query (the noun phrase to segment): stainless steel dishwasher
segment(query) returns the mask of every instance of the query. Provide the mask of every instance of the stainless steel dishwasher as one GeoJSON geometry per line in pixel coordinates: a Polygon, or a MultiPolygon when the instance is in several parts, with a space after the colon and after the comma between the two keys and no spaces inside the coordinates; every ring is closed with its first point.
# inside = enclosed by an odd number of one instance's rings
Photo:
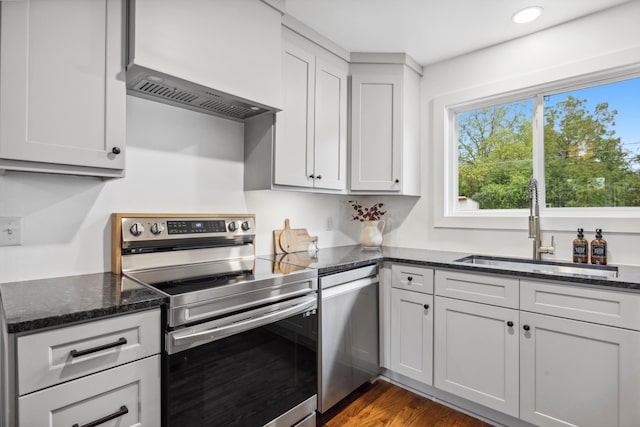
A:
{"type": "Polygon", "coordinates": [[[379,281],[377,266],[369,266],[320,277],[319,282],[320,301],[319,306],[319,336],[318,409],[322,414],[361,385],[378,375],[379,368],[378,285],[379,281]]]}

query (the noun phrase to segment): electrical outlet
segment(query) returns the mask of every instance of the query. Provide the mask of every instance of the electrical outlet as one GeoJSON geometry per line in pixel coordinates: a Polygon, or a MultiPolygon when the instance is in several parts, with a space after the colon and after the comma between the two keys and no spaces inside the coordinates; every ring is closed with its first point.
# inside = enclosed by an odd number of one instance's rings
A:
{"type": "Polygon", "coordinates": [[[21,245],[22,243],[23,217],[0,217],[0,246],[8,246],[21,245]]]}
{"type": "Polygon", "coordinates": [[[334,219],[332,216],[328,216],[327,219],[326,226],[326,230],[328,231],[333,230],[334,226],[334,219]]]}

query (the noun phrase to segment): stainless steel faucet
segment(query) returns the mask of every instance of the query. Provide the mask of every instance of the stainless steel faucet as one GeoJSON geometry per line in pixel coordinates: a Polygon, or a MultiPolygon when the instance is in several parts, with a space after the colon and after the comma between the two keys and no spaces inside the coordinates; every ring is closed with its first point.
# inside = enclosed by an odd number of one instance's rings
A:
{"type": "Polygon", "coordinates": [[[536,179],[532,178],[529,183],[528,193],[530,213],[528,221],[529,221],[529,238],[533,238],[533,260],[541,260],[542,253],[553,254],[555,250],[554,243],[554,238],[552,235],[550,246],[542,246],[540,223],[538,195],[538,183],[536,179]]]}

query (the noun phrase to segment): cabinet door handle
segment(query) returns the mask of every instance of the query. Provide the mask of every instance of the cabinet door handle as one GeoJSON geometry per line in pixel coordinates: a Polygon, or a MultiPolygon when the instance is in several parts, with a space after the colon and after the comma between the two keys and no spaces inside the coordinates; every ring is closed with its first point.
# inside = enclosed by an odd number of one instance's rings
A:
{"type": "Polygon", "coordinates": [[[397,184],[401,181],[399,179],[395,179],[394,183],[395,182],[397,184]]]}
{"type": "Polygon", "coordinates": [[[530,326],[528,325],[524,325],[523,328],[525,331],[529,331],[530,330],[530,326]]]}
{"type": "Polygon", "coordinates": [[[407,279],[407,281],[411,282],[413,279],[413,277],[412,276],[408,276],[407,279]]]}
{"type": "Polygon", "coordinates": [[[308,176],[308,178],[315,179],[316,178],[315,175],[312,174],[308,176]]]}
{"type": "Polygon", "coordinates": [[[74,350],[76,349],[70,351],[70,357],[77,357],[101,351],[107,349],[117,347],[126,344],[127,340],[123,337],[121,337],[115,342],[110,343],[95,347],[83,350],[74,350]]]}
{"type": "Polygon", "coordinates": [[[322,178],[322,176],[321,175],[317,175],[316,178],[316,179],[321,180],[322,178]]]}
{"type": "Polygon", "coordinates": [[[513,328],[514,324],[512,321],[508,321],[507,324],[507,326],[511,328],[512,326],[513,328]]]}
{"type": "Polygon", "coordinates": [[[119,155],[121,153],[121,149],[119,147],[115,146],[112,149],[112,153],[116,155],[119,155]]]}
{"type": "Polygon", "coordinates": [[[430,306],[428,305],[430,304],[424,304],[423,306],[425,310],[428,310],[430,306]]]}
{"type": "Polygon", "coordinates": [[[123,404],[118,411],[106,416],[86,424],[81,426],[77,423],[71,427],[95,427],[108,421],[112,420],[128,413],[128,408],[123,404]]]}

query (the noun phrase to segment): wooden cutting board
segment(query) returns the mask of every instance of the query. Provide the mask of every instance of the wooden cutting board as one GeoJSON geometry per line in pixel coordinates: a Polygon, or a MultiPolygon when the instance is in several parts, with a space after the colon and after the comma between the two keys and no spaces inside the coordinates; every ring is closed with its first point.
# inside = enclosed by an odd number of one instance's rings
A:
{"type": "Polygon", "coordinates": [[[298,252],[300,253],[283,254],[276,258],[274,263],[273,272],[286,274],[306,268],[312,261],[309,257],[308,253],[304,252],[298,252]]]}
{"type": "Polygon", "coordinates": [[[276,254],[289,253],[308,251],[311,242],[317,242],[318,238],[317,236],[310,236],[306,229],[291,229],[289,219],[285,219],[285,225],[283,230],[273,230],[274,242],[274,251],[276,254]]]}

